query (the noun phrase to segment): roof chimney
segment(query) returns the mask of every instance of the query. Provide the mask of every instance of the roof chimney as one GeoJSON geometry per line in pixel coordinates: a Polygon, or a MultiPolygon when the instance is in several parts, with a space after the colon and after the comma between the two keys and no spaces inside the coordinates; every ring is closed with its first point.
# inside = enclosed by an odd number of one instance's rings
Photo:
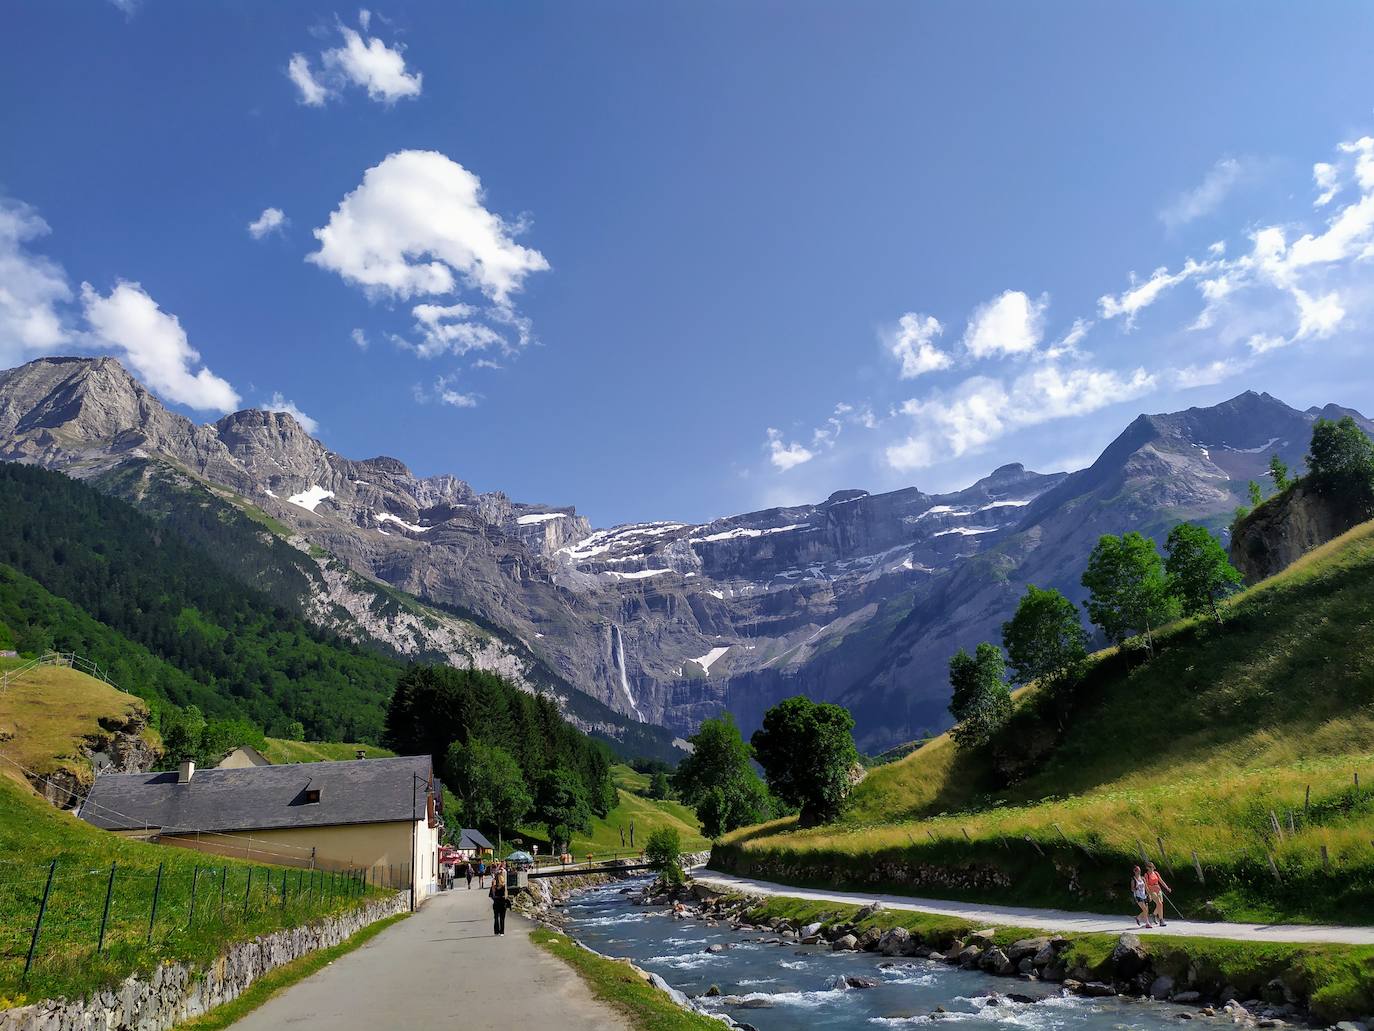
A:
{"type": "Polygon", "coordinates": [[[185,784],[191,782],[196,769],[194,761],[190,760],[182,760],[178,766],[178,771],[177,784],[185,784]]]}

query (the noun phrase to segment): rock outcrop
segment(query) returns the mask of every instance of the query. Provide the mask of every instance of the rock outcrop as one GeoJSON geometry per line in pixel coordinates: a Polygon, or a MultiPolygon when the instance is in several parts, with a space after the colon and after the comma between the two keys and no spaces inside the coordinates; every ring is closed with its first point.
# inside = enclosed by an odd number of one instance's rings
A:
{"type": "Polygon", "coordinates": [[[1301,481],[1282,494],[1270,499],[1258,507],[1236,527],[1230,547],[1231,562],[1243,575],[1248,585],[1280,572],[1311,550],[1333,539],[1368,518],[1368,514],[1349,498],[1338,493],[1318,491],[1305,481],[1301,481]]]}

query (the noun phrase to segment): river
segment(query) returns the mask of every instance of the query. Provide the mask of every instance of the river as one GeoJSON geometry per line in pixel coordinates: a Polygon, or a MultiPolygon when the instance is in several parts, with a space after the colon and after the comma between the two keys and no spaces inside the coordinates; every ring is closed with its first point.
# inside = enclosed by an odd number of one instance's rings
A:
{"type": "MultiPolygon", "coordinates": [[[[762,1031],[896,1028],[954,1021],[969,1029],[1012,1026],[1039,1029],[1132,1029],[1152,1031],[1178,1027],[1184,1007],[1119,998],[1091,999],[1063,995],[1055,984],[1028,982],[960,969],[923,959],[886,958],[876,954],[830,951],[828,946],[762,944],[759,932],[746,933],[692,919],[675,920],[660,907],[635,906],[621,889],[643,882],[618,882],[577,893],[566,905],[569,932],[603,955],[630,960],[691,997],[701,996],[714,984],[722,995],[699,1000],[711,1012],[725,1013],[762,1031]],[[872,988],[847,987],[845,976],[867,978],[879,982],[872,988]],[[1034,997],[1034,1002],[1007,1001],[1008,992],[1034,997]],[[704,951],[712,944],[731,946],[720,953],[704,951]],[[936,1006],[946,1010],[931,1021],[936,1006]]],[[[1190,1025],[1198,1029],[1231,1025],[1230,1019],[1197,1017],[1190,1025]]]]}

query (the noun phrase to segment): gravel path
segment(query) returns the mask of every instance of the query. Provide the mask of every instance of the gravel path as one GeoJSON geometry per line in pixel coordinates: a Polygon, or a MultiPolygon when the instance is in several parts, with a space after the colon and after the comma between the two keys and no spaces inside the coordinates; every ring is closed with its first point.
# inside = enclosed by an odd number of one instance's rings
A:
{"type": "Polygon", "coordinates": [[[441,893],[424,904],[420,911],[273,998],[233,1026],[238,1031],[277,1031],[282,1028],[318,1028],[330,1031],[379,1031],[390,1028],[458,1027],[475,1028],[556,1028],[560,1031],[630,1031],[625,1019],[597,1000],[574,971],[530,941],[531,921],[508,914],[505,937],[492,936],[490,900],[474,886],[441,893]]]}
{"type": "Polygon", "coordinates": [[[966,903],[898,895],[811,889],[760,881],[703,869],[694,872],[695,880],[724,889],[826,902],[865,904],[880,901],[885,907],[967,919],[990,925],[1000,924],[1048,931],[1117,934],[1124,931],[1243,941],[1302,943],[1374,944],[1374,927],[1347,927],[1316,925],[1221,923],[1169,919],[1166,928],[1149,930],[1137,927],[1131,915],[1117,916],[1048,909],[966,903]]]}

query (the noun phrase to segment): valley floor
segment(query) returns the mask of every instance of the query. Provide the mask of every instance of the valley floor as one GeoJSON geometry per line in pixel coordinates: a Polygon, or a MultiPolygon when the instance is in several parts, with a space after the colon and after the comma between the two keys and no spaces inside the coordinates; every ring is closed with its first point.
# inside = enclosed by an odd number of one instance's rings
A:
{"type": "Polygon", "coordinates": [[[1032,908],[956,902],[899,895],[812,889],[746,878],[707,869],[696,872],[695,881],[727,893],[734,892],[864,906],[878,901],[886,908],[1055,932],[1118,934],[1124,932],[1247,942],[1374,945],[1374,927],[1204,922],[1169,919],[1166,927],[1148,931],[1135,925],[1132,914],[1112,915],[1073,912],[1049,908],[1032,908]]]}

